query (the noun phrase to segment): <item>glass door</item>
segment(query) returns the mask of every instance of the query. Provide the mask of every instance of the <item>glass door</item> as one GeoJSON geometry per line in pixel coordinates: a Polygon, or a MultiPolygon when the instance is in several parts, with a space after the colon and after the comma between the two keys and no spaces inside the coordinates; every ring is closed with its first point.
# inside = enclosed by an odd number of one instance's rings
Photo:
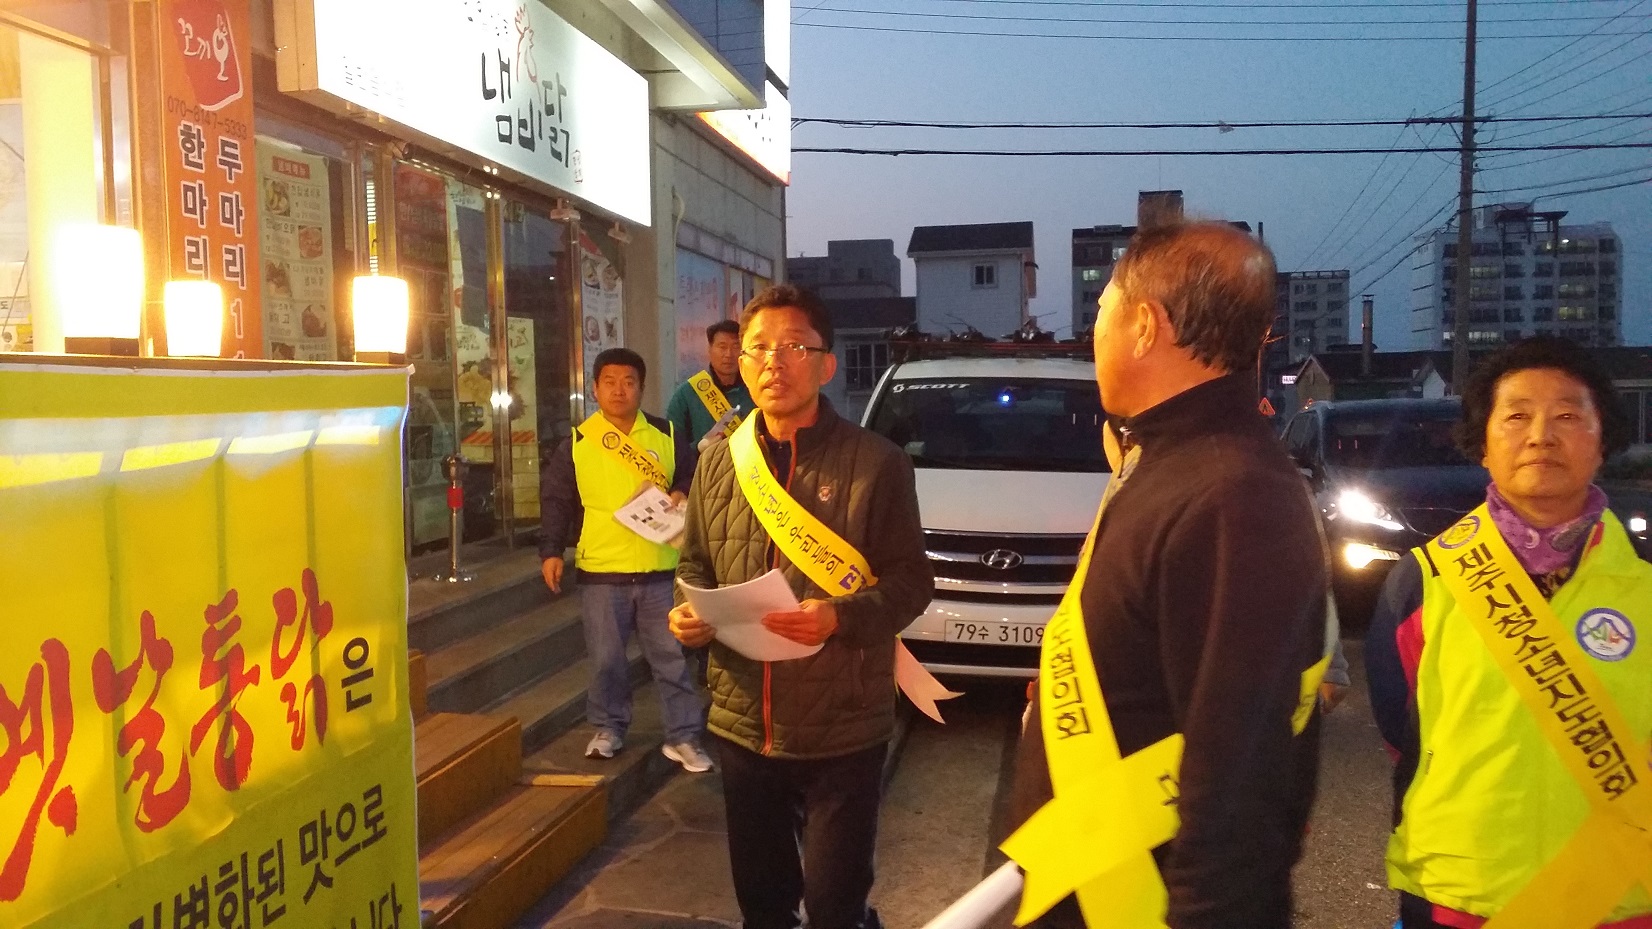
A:
{"type": "Polygon", "coordinates": [[[574,331],[571,293],[573,273],[567,225],[531,212],[522,203],[507,201],[503,205],[504,299],[506,323],[507,391],[510,422],[512,524],[518,534],[538,528],[540,513],[539,481],[542,461],[571,430],[574,411],[571,404],[578,349],[570,334],[574,331]]]}

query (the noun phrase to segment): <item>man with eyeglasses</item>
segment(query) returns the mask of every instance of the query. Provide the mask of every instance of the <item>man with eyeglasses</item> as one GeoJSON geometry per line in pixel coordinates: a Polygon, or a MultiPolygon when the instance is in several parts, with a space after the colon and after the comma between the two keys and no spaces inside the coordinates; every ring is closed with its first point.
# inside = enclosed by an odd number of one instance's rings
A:
{"type": "Polygon", "coordinates": [[[830,320],[818,297],[788,284],[759,292],[742,315],[740,370],[757,409],[728,440],[708,449],[692,485],[678,581],[710,589],[745,582],[778,568],[801,602],[799,610],[765,615],[763,625],[782,637],[820,649],[809,657],[777,662],[752,661],[723,644],[678,593],[670,630],[688,647],[709,645],[710,741],[722,771],[733,881],[746,929],[798,929],[805,905],[811,929],[876,929],[882,925],[869,905],[883,762],[894,729],[896,635],[925,609],[933,592],[933,573],[925,554],[911,462],[897,446],[841,417],[819,391],[836,371],[830,320]]]}
{"type": "Polygon", "coordinates": [[[679,432],[698,444],[701,451],[732,434],[752,407],[751,398],[739,374],[740,341],[738,322],[726,318],[707,327],[708,366],[690,377],[677,387],[668,400],[666,417],[679,432]]]}

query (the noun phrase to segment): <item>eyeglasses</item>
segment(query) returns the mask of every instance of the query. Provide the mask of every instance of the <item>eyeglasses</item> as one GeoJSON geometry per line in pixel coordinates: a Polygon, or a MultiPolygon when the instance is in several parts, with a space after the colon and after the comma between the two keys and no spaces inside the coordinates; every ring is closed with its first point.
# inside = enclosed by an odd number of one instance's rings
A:
{"type": "Polygon", "coordinates": [[[783,364],[795,363],[814,353],[825,354],[828,350],[821,347],[807,346],[800,343],[788,343],[773,347],[757,344],[743,348],[739,354],[755,363],[761,364],[772,358],[783,364]]]}

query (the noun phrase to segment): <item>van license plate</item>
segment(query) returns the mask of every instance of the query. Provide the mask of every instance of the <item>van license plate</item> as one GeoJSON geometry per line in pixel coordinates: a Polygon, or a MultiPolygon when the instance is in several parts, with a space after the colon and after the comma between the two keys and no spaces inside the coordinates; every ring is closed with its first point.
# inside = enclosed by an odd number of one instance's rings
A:
{"type": "Polygon", "coordinates": [[[945,623],[945,641],[987,644],[1034,646],[1040,645],[1045,628],[1043,624],[1021,623],[983,623],[953,620],[945,623]]]}

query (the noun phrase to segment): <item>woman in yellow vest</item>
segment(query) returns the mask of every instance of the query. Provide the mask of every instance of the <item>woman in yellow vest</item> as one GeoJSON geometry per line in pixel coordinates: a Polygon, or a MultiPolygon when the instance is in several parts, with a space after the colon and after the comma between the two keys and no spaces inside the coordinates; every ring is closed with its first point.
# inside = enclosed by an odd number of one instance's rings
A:
{"type": "Polygon", "coordinates": [[[1539,338],[1518,342],[1479,362],[1465,387],[1459,441],[1471,458],[1480,458],[1492,477],[1485,504],[1397,564],[1384,587],[1368,636],[1366,656],[1373,710],[1395,760],[1396,826],[1386,850],[1389,884],[1399,892],[1403,929],[1505,927],[1652,929],[1652,642],[1652,566],[1640,560],[1594,479],[1604,459],[1628,445],[1631,428],[1608,377],[1585,351],[1567,339],[1539,338]]]}

